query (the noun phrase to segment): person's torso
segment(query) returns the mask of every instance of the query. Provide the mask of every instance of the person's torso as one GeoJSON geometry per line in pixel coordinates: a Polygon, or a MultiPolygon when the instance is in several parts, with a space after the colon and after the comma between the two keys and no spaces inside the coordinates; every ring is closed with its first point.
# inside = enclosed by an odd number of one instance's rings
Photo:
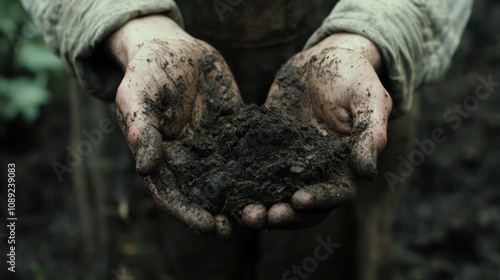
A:
{"type": "Polygon", "coordinates": [[[300,51],[307,40],[331,11],[337,1],[333,0],[312,0],[308,1],[300,0],[216,0],[212,1],[202,0],[176,1],[184,17],[186,29],[193,36],[208,42],[221,52],[231,68],[239,85],[243,98],[247,102],[263,103],[275,74],[283,63],[296,53],[300,51]]]}

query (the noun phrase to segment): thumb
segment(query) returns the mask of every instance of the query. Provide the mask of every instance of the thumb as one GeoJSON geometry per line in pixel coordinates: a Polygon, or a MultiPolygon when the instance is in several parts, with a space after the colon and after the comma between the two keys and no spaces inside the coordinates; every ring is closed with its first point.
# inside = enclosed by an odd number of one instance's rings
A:
{"type": "Polygon", "coordinates": [[[353,158],[352,159],[353,168],[359,176],[369,180],[374,179],[377,174],[377,160],[379,153],[383,150],[387,143],[387,126],[390,113],[392,109],[392,101],[386,90],[382,88],[376,91],[372,91],[372,98],[364,101],[365,107],[353,110],[355,113],[353,136],[352,151],[353,158]]]}
{"type": "Polygon", "coordinates": [[[374,133],[367,128],[364,132],[362,132],[357,141],[353,143],[352,151],[353,155],[352,160],[352,166],[355,172],[360,176],[365,179],[371,180],[375,178],[377,174],[377,157],[378,153],[376,147],[374,133]]]}
{"type": "Polygon", "coordinates": [[[142,176],[147,176],[154,172],[159,165],[162,157],[162,135],[154,126],[149,123],[143,122],[144,119],[137,121],[137,119],[127,119],[119,108],[117,108],[118,122],[128,142],[130,148],[133,152],[136,164],[135,167],[137,173],[142,176]]]}
{"type": "Polygon", "coordinates": [[[136,135],[135,143],[136,143],[133,151],[135,156],[136,164],[135,168],[138,174],[142,176],[146,176],[152,173],[159,165],[161,160],[162,150],[162,137],[160,133],[154,128],[150,126],[144,126],[137,129],[137,133],[133,133],[136,135]]]}
{"type": "Polygon", "coordinates": [[[147,108],[144,104],[144,97],[134,94],[129,91],[124,91],[120,88],[117,93],[116,101],[118,122],[128,142],[130,148],[133,152],[136,164],[136,170],[139,175],[146,176],[154,172],[159,165],[161,160],[163,136],[158,129],[158,120],[147,108]]]}

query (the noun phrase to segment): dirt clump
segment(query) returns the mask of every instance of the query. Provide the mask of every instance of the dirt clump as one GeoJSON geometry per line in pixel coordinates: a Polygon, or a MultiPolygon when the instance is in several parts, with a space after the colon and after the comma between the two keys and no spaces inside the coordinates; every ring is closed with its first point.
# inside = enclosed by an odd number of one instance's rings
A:
{"type": "Polygon", "coordinates": [[[239,216],[243,207],[252,203],[261,203],[267,207],[279,202],[288,202],[295,191],[305,186],[325,182],[334,184],[339,183],[339,178],[352,178],[354,174],[351,167],[349,143],[342,136],[330,135],[324,136],[312,125],[289,118],[277,108],[252,105],[243,105],[230,110],[220,111],[211,124],[205,122],[195,132],[196,137],[184,138],[174,142],[165,142],[163,153],[163,170],[168,169],[172,178],[158,178],[164,182],[173,183],[188,199],[216,215],[224,211],[239,216]]]}

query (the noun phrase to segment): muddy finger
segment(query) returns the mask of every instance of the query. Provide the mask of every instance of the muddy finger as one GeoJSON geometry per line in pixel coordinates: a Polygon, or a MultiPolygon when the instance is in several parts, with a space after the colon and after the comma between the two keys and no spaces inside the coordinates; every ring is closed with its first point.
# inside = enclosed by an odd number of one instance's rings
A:
{"type": "Polygon", "coordinates": [[[215,235],[224,242],[229,241],[245,233],[249,229],[246,229],[233,219],[225,215],[216,215],[215,218],[215,235]]]}
{"type": "Polygon", "coordinates": [[[292,205],[283,203],[281,204],[276,204],[269,210],[268,217],[269,228],[276,229],[303,229],[311,227],[316,225],[325,219],[328,215],[330,211],[298,211],[293,209],[292,205]]]}
{"type": "Polygon", "coordinates": [[[202,234],[210,234],[214,232],[215,226],[215,221],[212,214],[200,207],[190,202],[175,186],[174,180],[161,180],[167,178],[172,178],[170,171],[164,168],[158,171],[160,174],[156,173],[152,176],[145,177],[144,180],[149,192],[157,206],[163,211],[167,213],[180,223],[193,230],[202,234]],[[161,179],[159,183],[157,179],[161,179]]]}
{"type": "Polygon", "coordinates": [[[215,216],[215,233],[218,238],[224,241],[228,241],[234,238],[234,225],[227,216],[223,215],[219,215],[215,216]]]}
{"type": "Polygon", "coordinates": [[[266,221],[267,210],[265,206],[260,204],[250,204],[252,205],[248,205],[243,209],[242,213],[241,222],[248,227],[252,229],[259,229],[263,227],[265,225],[266,221]]]}
{"type": "Polygon", "coordinates": [[[305,210],[306,209],[333,209],[341,206],[353,200],[357,193],[357,187],[354,182],[346,180],[340,181],[335,185],[324,183],[314,185],[305,187],[294,194],[292,198],[292,204],[295,209],[305,210]]]}

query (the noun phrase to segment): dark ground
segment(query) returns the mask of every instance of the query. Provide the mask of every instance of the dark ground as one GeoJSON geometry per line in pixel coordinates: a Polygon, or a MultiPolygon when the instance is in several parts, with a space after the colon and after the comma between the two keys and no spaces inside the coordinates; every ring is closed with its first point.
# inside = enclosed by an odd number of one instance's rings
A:
{"type": "MultiPolygon", "coordinates": [[[[395,275],[398,280],[457,279],[461,280],[500,279],[500,94],[500,88],[485,101],[455,130],[443,119],[443,114],[455,104],[462,104],[465,98],[474,94],[478,76],[488,77],[491,73],[494,81],[500,81],[500,2],[491,1],[476,1],[474,13],[450,70],[443,80],[420,90],[422,106],[422,117],[419,127],[418,139],[428,138],[434,128],[443,128],[449,137],[445,143],[438,145],[436,152],[427,158],[411,177],[411,186],[401,207],[394,231],[395,241],[395,275]]],[[[108,244],[107,238],[94,233],[93,240],[104,240],[105,248],[98,248],[101,243],[84,239],[82,233],[87,230],[79,212],[77,192],[69,174],[65,174],[63,182],[59,182],[51,166],[52,161],[64,162],[67,152],[63,148],[69,143],[70,117],[67,88],[57,92],[52,103],[44,108],[38,121],[31,126],[19,121],[0,124],[0,166],[6,169],[6,163],[16,163],[17,193],[17,279],[94,279],[100,258],[113,259],[108,279],[118,279],[125,266],[139,267],[146,271],[158,265],[160,260],[146,257],[161,253],[147,240],[158,237],[150,226],[150,221],[161,219],[150,202],[143,211],[127,210],[127,199],[146,195],[138,176],[126,175],[134,168],[129,158],[123,158],[123,165],[118,167],[89,163],[88,173],[92,168],[111,169],[116,172],[111,182],[100,182],[95,185],[110,187],[100,213],[96,216],[109,222],[104,234],[112,233],[114,237],[108,244]],[[88,251],[103,252],[99,258],[88,257],[88,251]],[[141,240],[142,247],[136,244],[141,240]]],[[[13,279],[4,276],[5,258],[5,239],[1,241],[2,279],[13,279]]],[[[5,188],[1,187],[2,207],[0,211],[3,222],[5,215],[5,188]]],[[[154,279],[151,274],[135,274],[137,279],[154,279]]],[[[117,129],[111,133],[118,138],[121,132],[117,129]]],[[[5,183],[5,174],[3,170],[1,179],[5,183]]],[[[157,279],[170,279],[157,275],[157,279]]],[[[96,127],[94,122],[88,129],[96,127]]],[[[7,230],[2,227],[0,233],[7,230]]]]}

